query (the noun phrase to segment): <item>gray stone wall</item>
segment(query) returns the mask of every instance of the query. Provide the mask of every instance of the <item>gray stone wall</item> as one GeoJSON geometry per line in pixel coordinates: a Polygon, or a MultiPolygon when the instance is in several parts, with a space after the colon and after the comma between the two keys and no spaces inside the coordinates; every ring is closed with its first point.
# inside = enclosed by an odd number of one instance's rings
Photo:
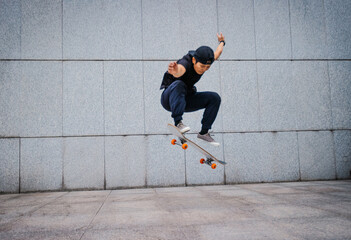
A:
{"type": "MultiPolygon", "coordinates": [[[[285,181],[350,178],[351,157],[351,0],[190,0],[167,1],[155,0],[91,0],[87,1],[55,0],[0,0],[0,192],[17,192],[82,189],[108,189],[138,187],[285,181]],[[222,97],[221,109],[213,128],[216,139],[221,142],[220,148],[208,147],[208,151],[229,163],[214,170],[199,164],[200,155],[190,147],[186,152],[170,144],[171,138],[165,125],[171,121],[170,114],[161,108],[159,86],[169,61],[179,59],[189,50],[193,50],[202,45],[217,46],[216,32],[223,32],[226,38],[226,45],[220,60],[216,62],[197,85],[199,91],[217,91],[222,97]]],[[[184,114],[184,120],[193,130],[189,136],[195,140],[203,112],[184,114]]]]}

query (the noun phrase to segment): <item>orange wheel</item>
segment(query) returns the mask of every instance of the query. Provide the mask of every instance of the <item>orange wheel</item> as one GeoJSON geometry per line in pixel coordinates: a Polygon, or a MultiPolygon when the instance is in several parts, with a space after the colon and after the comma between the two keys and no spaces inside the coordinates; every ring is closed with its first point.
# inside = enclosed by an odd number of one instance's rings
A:
{"type": "Polygon", "coordinates": [[[171,142],[172,145],[175,145],[176,143],[176,139],[172,139],[171,142]]]}
{"type": "Polygon", "coordinates": [[[212,170],[213,169],[215,169],[217,165],[214,163],[211,165],[212,170]]]}
{"type": "Polygon", "coordinates": [[[182,147],[185,151],[188,147],[188,146],[185,142],[182,146],[182,147]]]}
{"type": "Polygon", "coordinates": [[[203,159],[200,159],[200,163],[203,164],[205,163],[205,159],[201,158],[203,159]]]}

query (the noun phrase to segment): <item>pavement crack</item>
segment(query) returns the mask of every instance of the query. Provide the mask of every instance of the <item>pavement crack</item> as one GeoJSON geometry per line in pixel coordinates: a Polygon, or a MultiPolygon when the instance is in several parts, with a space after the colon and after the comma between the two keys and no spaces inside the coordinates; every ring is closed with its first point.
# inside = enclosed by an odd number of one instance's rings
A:
{"type": "Polygon", "coordinates": [[[92,219],[88,225],[89,226],[86,226],[84,231],[79,239],[80,240],[81,240],[87,231],[88,230],[89,230],[95,218],[98,214],[102,208],[106,201],[110,195],[112,191],[113,190],[111,190],[104,200],[103,202],[97,211],[92,219]]]}

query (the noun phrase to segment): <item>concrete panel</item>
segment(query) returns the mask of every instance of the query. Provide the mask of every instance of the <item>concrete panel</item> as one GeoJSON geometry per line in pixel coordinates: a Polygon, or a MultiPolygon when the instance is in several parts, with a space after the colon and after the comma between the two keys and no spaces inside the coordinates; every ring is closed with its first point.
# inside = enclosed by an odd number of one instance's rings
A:
{"type": "Polygon", "coordinates": [[[325,0],[324,3],[325,7],[326,25],[328,52],[329,59],[351,59],[351,27],[351,1],[337,0],[325,0]]]}
{"type": "MultiPolygon", "coordinates": [[[[214,62],[211,67],[202,77],[199,82],[195,84],[198,92],[202,92],[209,91],[218,93],[221,97],[221,87],[219,71],[219,62],[214,62]]],[[[183,115],[183,122],[191,128],[191,133],[198,133],[201,129],[202,126],[201,121],[203,117],[204,109],[194,112],[188,112],[183,115]]],[[[220,108],[214,123],[213,123],[211,131],[218,132],[222,132],[222,112],[221,108],[220,108]]],[[[174,123],[173,118],[171,123],[174,123]]]]}
{"type": "Polygon", "coordinates": [[[255,33],[254,18],[253,1],[241,0],[218,0],[218,19],[219,31],[222,32],[226,39],[226,45],[220,59],[255,59],[256,57],[255,33]]]}
{"type": "Polygon", "coordinates": [[[336,175],[336,170],[334,154],[333,145],[333,137],[331,131],[322,131],[318,132],[298,132],[298,136],[299,154],[300,164],[301,180],[306,180],[335,179],[336,175]]]}
{"type": "Polygon", "coordinates": [[[144,136],[125,136],[121,137],[105,137],[105,156],[106,168],[105,166],[106,174],[106,188],[109,189],[113,188],[130,187],[142,187],[146,185],[146,142],[144,136]]]}
{"type": "Polygon", "coordinates": [[[292,54],[293,58],[298,59],[323,59],[327,58],[327,51],[325,27],[325,17],[323,1],[317,0],[311,0],[307,1],[301,0],[291,0],[290,3],[291,30],[292,40],[292,54]]]}
{"type": "Polygon", "coordinates": [[[191,1],[185,0],[180,0],[179,4],[181,32],[181,41],[182,51],[194,50],[203,45],[209,46],[214,49],[218,46],[218,40],[216,34],[218,30],[217,27],[216,0],[195,0],[191,1]]]}
{"type": "Polygon", "coordinates": [[[142,59],[142,41],[141,18],[141,4],[140,0],[130,1],[125,1],[121,0],[117,1],[101,1],[97,0],[89,1],[73,1],[63,0],[63,7],[64,14],[63,19],[63,57],[71,59],[142,59]]]}
{"type": "Polygon", "coordinates": [[[181,57],[182,51],[188,51],[188,49],[182,49],[182,40],[181,29],[183,26],[180,16],[179,6],[177,6],[179,3],[175,1],[149,0],[143,0],[142,2],[143,20],[143,59],[176,59],[181,57]],[[177,11],[174,11],[175,7],[177,7],[177,11]]]}
{"type": "Polygon", "coordinates": [[[21,39],[21,51],[22,59],[62,59],[62,1],[60,0],[49,1],[43,0],[22,0],[22,16],[21,39]]]}
{"type": "Polygon", "coordinates": [[[226,181],[228,183],[263,182],[299,180],[298,150],[297,145],[297,137],[295,133],[243,133],[241,134],[224,134],[224,145],[225,161],[228,162],[225,169],[226,181]]]}
{"type": "Polygon", "coordinates": [[[293,81],[296,87],[297,104],[296,108],[297,116],[297,128],[300,130],[310,130],[308,129],[317,130],[330,129],[332,125],[330,93],[330,85],[328,77],[327,62],[310,61],[308,62],[292,62],[292,69],[293,81]]]}
{"type": "Polygon", "coordinates": [[[70,135],[100,135],[104,134],[103,105],[103,62],[64,62],[63,65],[63,133],[65,136],[70,135]]]}
{"type": "Polygon", "coordinates": [[[0,125],[0,136],[19,136],[20,134],[20,96],[21,74],[21,63],[12,61],[0,61],[0,125]]]}
{"type": "Polygon", "coordinates": [[[0,55],[0,59],[21,59],[21,0],[15,0],[11,1],[7,0],[0,0],[0,55]]]}
{"type": "Polygon", "coordinates": [[[256,62],[221,62],[220,67],[222,90],[222,102],[223,124],[223,131],[227,132],[234,131],[256,131],[260,130],[259,123],[259,107],[257,83],[256,62]]]}
{"type": "Polygon", "coordinates": [[[109,0],[107,1],[103,1],[103,6],[104,10],[101,13],[104,23],[105,31],[104,35],[100,36],[104,41],[107,53],[104,57],[106,59],[142,59],[142,37],[141,0],[109,0]]]}
{"type": "Polygon", "coordinates": [[[0,173],[0,193],[19,193],[19,157],[20,153],[19,148],[19,139],[0,139],[0,166],[1,164],[0,173]]]}
{"type": "Polygon", "coordinates": [[[144,93],[143,85],[142,62],[104,62],[104,104],[105,126],[105,134],[109,135],[124,134],[144,134],[144,101],[143,97],[144,93]]]}
{"type": "MultiPolygon", "coordinates": [[[[186,185],[213,184],[224,184],[224,170],[225,166],[215,162],[213,162],[217,164],[217,169],[212,169],[209,165],[205,164],[200,164],[200,159],[205,158],[204,156],[191,146],[186,150],[186,185]]],[[[223,139],[222,134],[214,134],[213,138],[222,145],[218,147],[213,146],[197,138],[197,134],[190,134],[192,135],[187,135],[188,137],[220,160],[223,160],[223,139]]]]}
{"type": "Polygon", "coordinates": [[[259,59],[291,59],[291,39],[290,30],[289,9],[288,0],[269,0],[265,1],[259,0],[255,0],[254,3],[255,23],[256,39],[256,57],[259,59]]]}
{"type": "Polygon", "coordinates": [[[331,62],[328,62],[331,91],[331,98],[333,121],[333,128],[336,129],[340,128],[343,129],[351,129],[351,62],[347,61],[341,62],[331,62]]]}
{"type": "Polygon", "coordinates": [[[335,158],[336,156],[336,173],[337,179],[350,179],[351,177],[351,131],[335,131],[334,134],[335,158]]]}
{"type": "Polygon", "coordinates": [[[144,90],[145,112],[145,134],[165,133],[169,133],[167,127],[167,123],[175,124],[171,117],[171,113],[163,108],[160,101],[162,92],[163,91],[159,90],[162,80],[164,74],[167,70],[168,66],[168,62],[144,62],[144,90]]]}
{"type": "Polygon", "coordinates": [[[20,93],[20,100],[21,112],[20,116],[21,122],[21,136],[28,136],[32,137],[37,136],[62,136],[62,63],[58,62],[29,62],[22,62],[22,71],[20,93]]]}
{"type": "Polygon", "coordinates": [[[150,136],[152,135],[145,137],[146,145],[146,154],[147,158],[146,162],[147,166],[147,186],[166,186],[185,185],[185,154],[183,149],[179,146],[175,145],[171,145],[171,139],[174,137],[170,135],[160,135],[150,136]]]}
{"type": "Polygon", "coordinates": [[[269,175],[272,175],[272,181],[296,181],[300,179],[299,166],[298,152],[298,148],[297,133],[293,132],[279,132],[277,133],[264,133],[263,136],[264,141],[262,143],[261,150],[261,154],[265,159],[269,168],[269,175]]]}
{"type": "Polygon", "coordinates": [[[104,10],[104,4],[101,0],[83,1],[75,1],[63,0],[63,59],[103,59],[107,54],[106,46],[104,40],[105,26],[103,14],[104,10]]]}
{"type": "Polygon", "coordinates": [[[262,139],[262,134],[254,133],[250,134],[246,133],[244,134],[224,134],[224,160],[228,163],[225,169],[226,183],[235,183],[254,182],[258,182],[272,180],[271,178],[265,178],[263,173],[269,171],[265,161],[260,154],[260,147],[262,139]]]}
{"type": "Polygon", "coordinates": [[[64,138],[64,189],[104,189],[104,137],[85,137],[77,138],[73,138],[64,138]]]}
{"type": "Polygon", "coordinates": [[[27,139],[21,139],[21,158],[20,162],[21,174],[21,192],[48,190],[58,190],[62,189],[62,177],[63,155],[63,143],[62,138],[29,138],[27,139]]]}
{"type": "Polygon", "coordinates": [[[258,62],[257,66],[258,84],[259,90],[260,112],[261,130],[269,131],[290,130],[296,130],[296,104],[295,87],[296,81],[291,78],[291,62],[278,62],[280,61],[270,62],[258,62]]]}

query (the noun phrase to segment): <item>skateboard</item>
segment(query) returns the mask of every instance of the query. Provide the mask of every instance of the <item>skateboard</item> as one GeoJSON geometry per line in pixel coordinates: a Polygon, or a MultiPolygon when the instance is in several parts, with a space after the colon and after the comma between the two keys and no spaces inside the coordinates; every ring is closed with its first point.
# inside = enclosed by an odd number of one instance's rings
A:
{"type": "Polygon", "coordinates": [[[226,163],[226,162],[219,160],[211,154],[198,145],[192,141],[190,139],[186,138],[184,134],[180,132],[178,128],[172,124],[168,124],[168,128],[170,132],[174,135],[179,138],[180,142],[180,144],[176,139],[172,139],[171,142],[172,145],[178,145],[182,147],[185,151],[188,147],[188,144],[195,148],[197,151],[204,155],[206,159],[203,158],[199,160],[201,164],[205,164],[209,165],[213,169],[217,168],[217,164],[212,162],[214,161],[223,165],[227,164],[226,163]]]}

